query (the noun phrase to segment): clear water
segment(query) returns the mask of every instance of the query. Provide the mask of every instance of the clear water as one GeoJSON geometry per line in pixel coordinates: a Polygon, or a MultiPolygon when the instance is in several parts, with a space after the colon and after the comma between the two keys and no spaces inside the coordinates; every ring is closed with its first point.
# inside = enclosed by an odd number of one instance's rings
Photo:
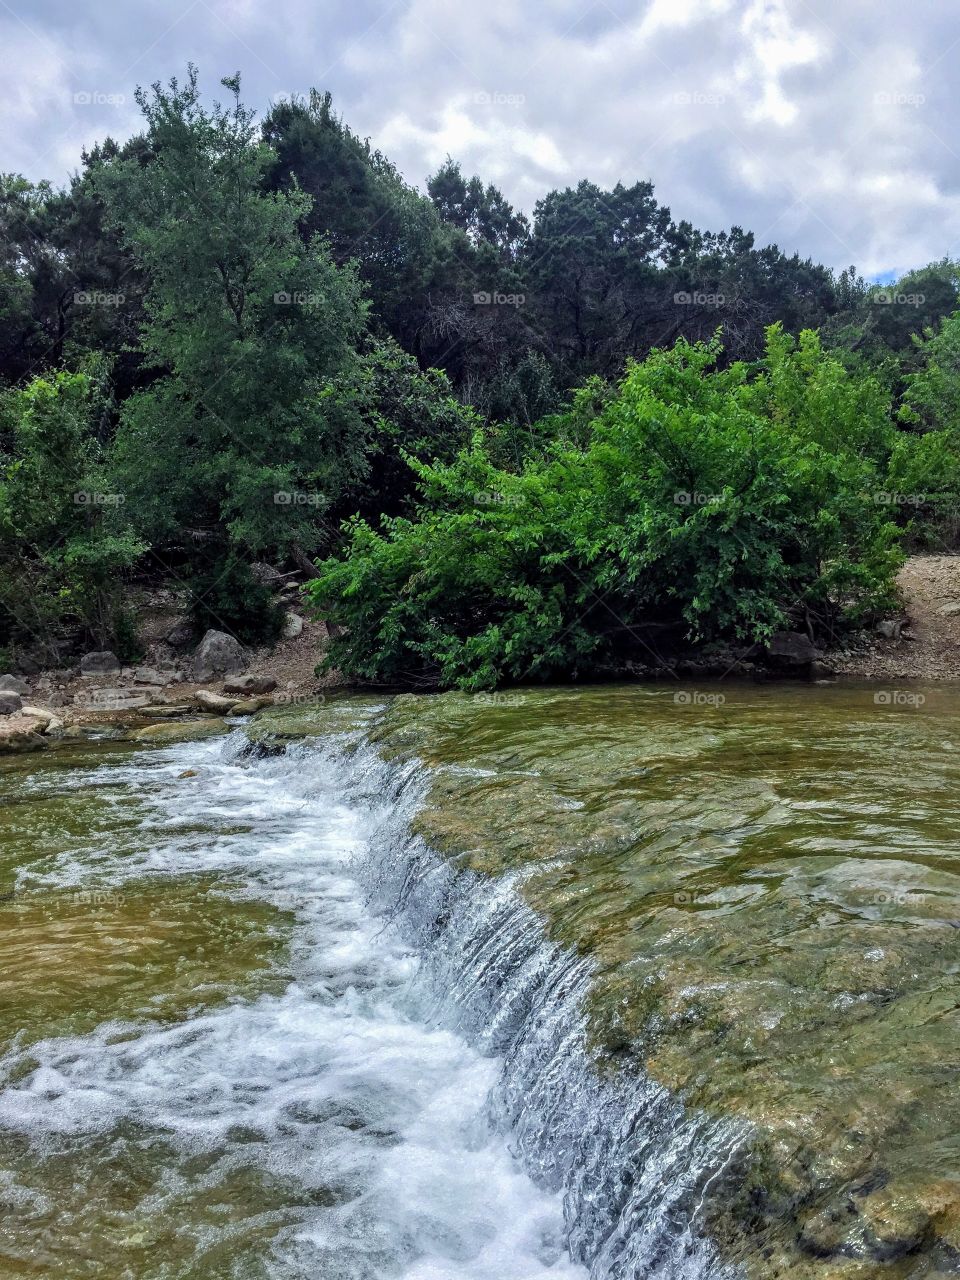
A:
{"type": "Polygon", "coordinates": [[[0,1069],[0,1274],[12,1276],[405,1278],[411,1280],[573,1280],[586,1272],[568,1259],[560,1196],[530,1180],[492,1119],[490,1098],[502,1065],[443,1023],[421,959],[379,912],[359,874],[371,868],[390,803],[376,769],[315,744],[269,759],[250,759],[238,734],[227,740],[140,752],[118,747],[8,764],[3,779],[4,870],[15,891],[2,903],[4,992],[0,1069]]]}

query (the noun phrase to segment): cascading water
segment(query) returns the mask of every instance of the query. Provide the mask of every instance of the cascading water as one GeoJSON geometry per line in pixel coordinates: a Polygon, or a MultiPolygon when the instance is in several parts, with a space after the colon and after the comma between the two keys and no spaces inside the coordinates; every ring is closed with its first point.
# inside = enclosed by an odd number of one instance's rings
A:
{"type": "Polygon", "coordinates": [[[692,1233],[704,1187],[731,1148],[731,1133],[685,1117],[662,1089],[643,1081],[603,1083],[588,1060],[581,1004],[589,966],[551,944],[511,883],[458,872],[409,834],[408,821],[423,792],[418,767],[390,768],[357,740],[294,744],[283,755],[260,756],[236,733],[228,739],[118,757],[90,768],[33,778],[31,788],[102,794],[111,807],[132,812],[138,840],[100,832],[20,868],[18,894],[85,892],[98,899],[203,876],[203,893],[270,904],[295,919],[285,971],[269,990],[202,1005],[179,1018],[108,1020],[89,1032],[14,1043],[1,1061],[0,1130],[5,1138],[3,1200],[17,1221],[4,1232],[2,1251],[10,1275],[33,1274],[27,1260],[46,1259],[47,1275],[322,1277],[326,1280],[524,1280],[721,1274],[706,1244],[692,1233]],[[182,772],[194,770],[186,805],[182,772]]]}

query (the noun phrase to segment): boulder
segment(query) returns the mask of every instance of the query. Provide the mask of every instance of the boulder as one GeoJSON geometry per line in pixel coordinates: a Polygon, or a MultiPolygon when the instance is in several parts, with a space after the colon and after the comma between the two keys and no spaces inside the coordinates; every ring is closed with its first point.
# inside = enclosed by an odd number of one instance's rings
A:
{"type": "Polygon", "coordinates": [[[223,696],[212,691],[203,689],[197,692],[195,696],[196,702],[202,709],[220,713],[229,712],[236,702],[236,698],[223,696]]]}
{"type": "Polygon", "coordinates": [[[223,686],[225,692],[229,694],[247,695],[254,696],[266,694],[276,689],[277,681],[274,677],[267,675],[254,675],[233,676],[225,680],[223,686]]]}
{"type": "Polygon", "coordinates": [[[29,687],[26,681],[13,675],[7,674],[0,676],[0,691],[5,692],[13,692],[25,697],[29,692],[29,687]]]}
{"type": "Polygon", "coordinates": [[[210,680],[217,674],[236,674],[245,671],[248,664],[247,656],[243,648],[234,637],[222,632],[211,629],[206,632],[194,655],[193,670],[194,679],[198,682],[210,680]]]}
{"type": "Polygon", "coordinates": [[[74,697],[74,705],[91,712],[99,713],[137,709],[147,706],[151,700],[151,694],[146,691],[137,691],[119,687],[101,687],[88,691],[77,692],[74,697]]]}
{"type": "Polygon", "coordinates": [[[160,672],[154,668],[146,667],[138,667],[133,670],[132,675],[133,680],[139,684],[145,684],[157,686],[162,686],[169,682],[170,677],[166,674],[160,672]]]}
{"type": "Polygon", "coordinates": [[[80,675],[87,677],[111,675],[118,675],[121,669],[121,665],[115,654],[109,651],[96,651],[84,655],[80,661],[80,675]]]}
{"type": "Polygon", "coordinates": [[[255,582],[272,590],[276,590],[284,585],[284,577],[278,570],[263,562],[254,562],[251,566],[251,574],[255,582]]]}
{"type": "Polygon", "coordinates": [[[22,709],[23,714],[37,720],[39,724],[39,731],[46,735],[54,735],[62,731],[64,724],[54,713],[46,708],[30,705],[24,705],[22,709]]]}
{"type": "Polygon", "coordinates": [[[301,634],[305,620],[300,615],[290,612],[285,614],[282,633],[284,639],[293,639],[297,637],[301,634]]]}
{"type": "Polygon", "coordinates": [[[773,634],[767,646],[767,654],[774,664],[781,667],[792,668],[806,667],[820,657],[819,652],[805,633],[794,631],[782,631],[773,634]]]}
{"type": "Polygon", "coordinates": [[[0,691],[0,716],[9,716],[20,712],[23,704],[20,694],[12,691],[0,691]]]}
{"type": "Polygon", "coordinates": [[[32,752],[45,749],[49,744],[38,730],[42,724],[35,718],[20,713],[0,718],[0,754],[32,752]]]}
{"type": "Polygon", "coordinates": [[[208,720],[162,722],[137,729],[130,736],[133,741],[159,744],[193,740],[228,731],[228,727],[222,719],[208,720]]]}
{"type": "Polygon", "coordinates": [[[167,632],[164,638],[166,643],[174,649],[184,649],[192,643],[194,636],[193,626],[188,621],[179,621],[167,632]]]}
{"type": "Polygon", "coordinates": [[[256,697],[236,702],[229,711],[232,716],[249,715],[254,714],[265,706],[272,705],[272,699],[268,697],[256,697]]]}
{"type": "Polygon", "coordinates": [[[890,640],[897,641],[901,639],[902,623],[898,620],[883,620],[877,623],[876,630],[877,634],[883,638],[890,640]]]}

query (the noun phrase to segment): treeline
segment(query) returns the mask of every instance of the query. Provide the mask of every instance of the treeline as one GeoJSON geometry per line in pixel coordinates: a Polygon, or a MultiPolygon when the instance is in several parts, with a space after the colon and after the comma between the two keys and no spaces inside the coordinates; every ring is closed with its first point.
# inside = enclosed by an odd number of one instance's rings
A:
{"type": "Polygon", "coordinates": [[[638,625],[681,620],[691,635],[757,636],[798,613],[828,627],[888,603],[898,540],[955,537],[960,363],[959,268],[944,259],[885,287],[756,244],[741,228],[711,234],[674,220],[646,181],[605,191],[588,182],[544,196],[527,220],[495,189],[448,160],[420,193],[334,113],[329,94],[277,104],[259,124],[229,79],[227,105],[204,108],[194,74],[139,94],[145,129],[128,143],[102,142],[63,190],[5,175],[0,190],[0,625],[0,647],[53,659],[83,641],[136,648],[126,582],[163,577],[185,586],[198,626],[224,626],[246,640],[271,637],[279,622],[257,562],[304,568],[327,555],[314,600],[349,629],[335,655],[348,671],[373,678],[479,682],[569,672],[620,659],[638,625]],[[618,625],[603,626],[583,593],[610,589],[608,561],[618,561],[618,625]],[[596,467],[612,451],[629,470],[613,499],[596,467]],[[756,485],[792,508],[783,538],[756,485]],[[773,541],[773,560],[754,547],[745,577],[736,563],[744,539],[773,541]],[[553,572],[566,558],[588,585],[567,593],[553,572]],[[701,474],[696,459],[709,436],[720,450],[701,474]],[[834,459],[840,487],[813,501],[834,459]],[[548,614],[569,641],[552,647],[548,614]],[[723,581],[701,575],[720,555],[723,581]],[[781,334],[819,331],[795,347],[781,334]],[[701,505],[669,495],[707,492],[701,505]],[[796,466],[814,488],[799,494],[796,466]],[[474,570],[494,575],[475,592],[474,570]],[[842,434],[825,421],[842,410],[842,434]],[[632,527],[629,551],[616,530],[632,527]]]}

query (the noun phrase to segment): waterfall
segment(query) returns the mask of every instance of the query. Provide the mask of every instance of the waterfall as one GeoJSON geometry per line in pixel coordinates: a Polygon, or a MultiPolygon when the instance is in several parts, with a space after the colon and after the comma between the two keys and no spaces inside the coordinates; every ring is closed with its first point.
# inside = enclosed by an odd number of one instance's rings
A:
{"type": "Polygon", "coordinates": [[[664,1088],[635,1071],[601,1074],[589,1050],[584,1010],[592,963],[548,941],[541,919],[522,901],[518,872],[493,879],[455,868],[455,862],[435,854],[409,826],[430,785],[428,773],[417,761],[391,767],[364,744],[346,760],[352,804],[378,802],[379,817],[369,829],[356,869],[376,910],[423,957],[414,996],[418,1014],[435,1025],[453,1028],[498,1063],[497,1079],[488,1101],[490,1120],[507,1138],[513,1151],[536,1182],[562,1193],[567,1243],[573,1259],[588,1266],[591,1280],[699,1280],[736,1274],[720,1263],[709,1241],[697,1233],[699,1213],[710,1184],[729,1167],[747,1137],[730,1122],[688,1114],[664,1088]]]}

